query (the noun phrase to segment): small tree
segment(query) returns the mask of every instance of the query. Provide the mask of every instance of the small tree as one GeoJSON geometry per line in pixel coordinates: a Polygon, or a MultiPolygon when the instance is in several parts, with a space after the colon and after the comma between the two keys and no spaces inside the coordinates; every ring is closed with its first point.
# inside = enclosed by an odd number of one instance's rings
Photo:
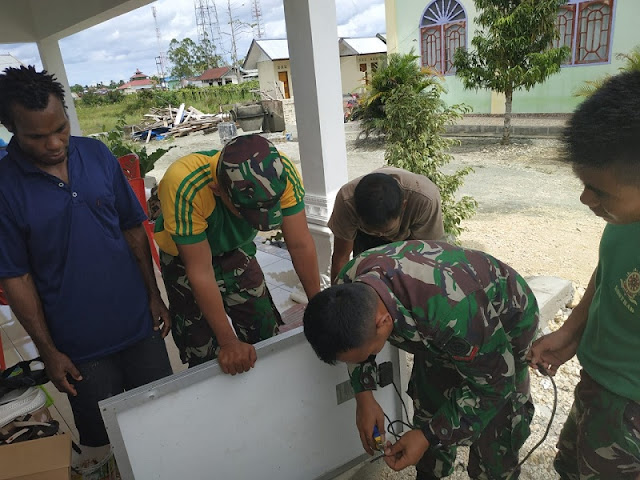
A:
{"type": "Polygon", "coordinates": [[[185,78],[202,74],[207,68],[214,68],[219,65],[220,57],[216,55],[216,50],[214,45],[206,38],[199,44],[187,37],[180,41],[172,38],[167,55],[173,66],[171,70],[172,75],[179,78],[185,78]]]}
{"type": "Polygon", "coordinates": [[[566,0],[473,0],[479,13],[474,22],[481,28],[471,42],[476,51],[469,52],[463,49],[458,49],[453,57],[457,75],[461,78],[466,89],[487,88],[504,94],[506,98],[505,105],[504,128],[502,144],[510,143],[513,92],[523,88],[528,90],[560,70],[561,63],[570,53],[568,47],[552,48],[552,43],[558,34],[555,24],[558,9],[566,0]]]}
{"type": "Polygon", "coordinates": [[[442,137],[446,126],[451,124],[471,109],[464,105],[447,106],[440,97],[444,90],[440,80],[429,71],[420,68],[416,62],[417,57],[412,53],[405,55],[391,54],[388,58],[388,64],[383,66],[373,75],[370,88],[361,101],[360,114],[364,132],[376,132],[384,135],[386,148],[385,155],[386,163],[428,177],[440,190],[445,232],[457,238],[462,230],[461,221],[472,217],[478,202],[466,195],[457,201],[456,193],[463,183],[465,176],[473,170],[469,167],[458,170],[451,174],[443,173],[442,168],[452,160],[452,155],[446,151],[456,141],[442,137]]]}

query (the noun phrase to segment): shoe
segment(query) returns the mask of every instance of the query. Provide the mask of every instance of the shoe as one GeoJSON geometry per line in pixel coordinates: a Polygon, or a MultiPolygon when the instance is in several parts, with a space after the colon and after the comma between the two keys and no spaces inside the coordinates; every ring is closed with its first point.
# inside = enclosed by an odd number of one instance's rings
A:
{"type": "Polygon", "coordinates": [[[0,427],[3,427],[14,420],[19,417],[35,411],[43,407],[46,403],[47,398],[45,394],[40,388],[34,387],[29,387],[19,396],[13,400],[0,406],[0,427]]]}
{"type": "Polygon", "coordinates": [[[43,384],[49,382],[44,368],[32,370],[31,365],[32,363],[36,365],[43,363],[40,357],[39,357],[34,359],[20,362],[8,368],[0,373],[0,397],[1,397],[12,390],[26,387],[30,387],[43,384]]]}

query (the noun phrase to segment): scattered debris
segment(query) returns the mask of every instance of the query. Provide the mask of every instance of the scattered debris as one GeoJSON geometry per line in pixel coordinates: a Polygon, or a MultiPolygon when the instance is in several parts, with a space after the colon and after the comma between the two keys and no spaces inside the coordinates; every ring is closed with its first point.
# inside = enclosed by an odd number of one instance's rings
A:
{"type": "Polygon", "coordinates": [[[217,114],[208,114],[204,113],[192,106],[185,108],[185,104],[181,104],[178,108],[151,108],[148,113],[144,115],[145,119],[140,124],[131,126],[131,137],[135,140],[145,141],[146,144],[152,139],[163,139],[171,136],[178,137],[184,136],[194,132],[201,131],[206,134],[216,131],[219,123],[224,121],[228,121],[230,115],[221,113],[217,114]]]}

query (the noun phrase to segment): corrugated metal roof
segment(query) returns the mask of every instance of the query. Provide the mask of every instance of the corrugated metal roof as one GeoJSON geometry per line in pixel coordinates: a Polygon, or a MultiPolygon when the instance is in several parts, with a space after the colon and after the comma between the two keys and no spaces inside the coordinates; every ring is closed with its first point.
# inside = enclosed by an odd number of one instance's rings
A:
{"type": "Polygon", "coordinates": [[[386,45],[383,41],[376,37],[364,37],[360,38],[343,38],[342,41],[354,50],[357,55],[364,55],[378,53],[386,53],[387,51],[386,45]]]}
{"type": "Polygon", "coordinates": [[[218,68],[209,69],[204,72],[200,77],[197,77],[198,80],[206,81],[207,80],[216,80],[221,78],[225,75],[230,72],[230,67],[216,67],[218,68]]]}
{"type": "Polygon", "coordinates": [[[0,54],[0,72],[7,68],[12,67],[19,67],[23,65],[24,64],[10,54],[0,54]]]}
{"type": "Polygon", "coordinates": [[[261,39],[255,41],[265,53],[271,60],[276,60],[289,59],[289,53],[287,41],[286,39],[261,39]]]}

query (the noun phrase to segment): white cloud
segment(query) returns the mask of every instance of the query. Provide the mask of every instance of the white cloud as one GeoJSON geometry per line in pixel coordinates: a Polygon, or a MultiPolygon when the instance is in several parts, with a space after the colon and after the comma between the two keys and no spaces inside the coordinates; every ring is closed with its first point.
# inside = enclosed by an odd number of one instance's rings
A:
{"type": "MultiPolygon", "coordinates": [[[[193,0],[160,0],[61,40],[60,46],[69,81],[72,85],[78,83],[83,85],[122,80],[127,81],[137,68],[149,75],[157,74],[156,58],[161,50],[166,52],[173,37],[179,40],[187,37],[197,40],[197,30],[193,0]],[[158,42],[151,5],[156,7],[157,24],[160,31],[160,46],[158,42]]],[[[335,0],[339,36],[366,36],[385,31],[384,0],[335,0]]],[[[254,23],[251,11],[252,0],[231,0],[232,14],[238,28],[237,39],[237,53],[240,60],[245,56],[253,36],[251,25],[254,23]]],[[[266,38],[285,38],[286,32],[282,0],[261,0],[262,19],[266,38]]],[[[36,44],[13,44],[0,46],[0,51],[7,51],[26,64],[33,64],[42,69],[36,44]]],[[[230,50],[229,18],[226,0],[215,0],[221,32],[222,50],[228,54],[230,50]]],[[[327,2],[332,0],[313,0],[327,2]]]]}

